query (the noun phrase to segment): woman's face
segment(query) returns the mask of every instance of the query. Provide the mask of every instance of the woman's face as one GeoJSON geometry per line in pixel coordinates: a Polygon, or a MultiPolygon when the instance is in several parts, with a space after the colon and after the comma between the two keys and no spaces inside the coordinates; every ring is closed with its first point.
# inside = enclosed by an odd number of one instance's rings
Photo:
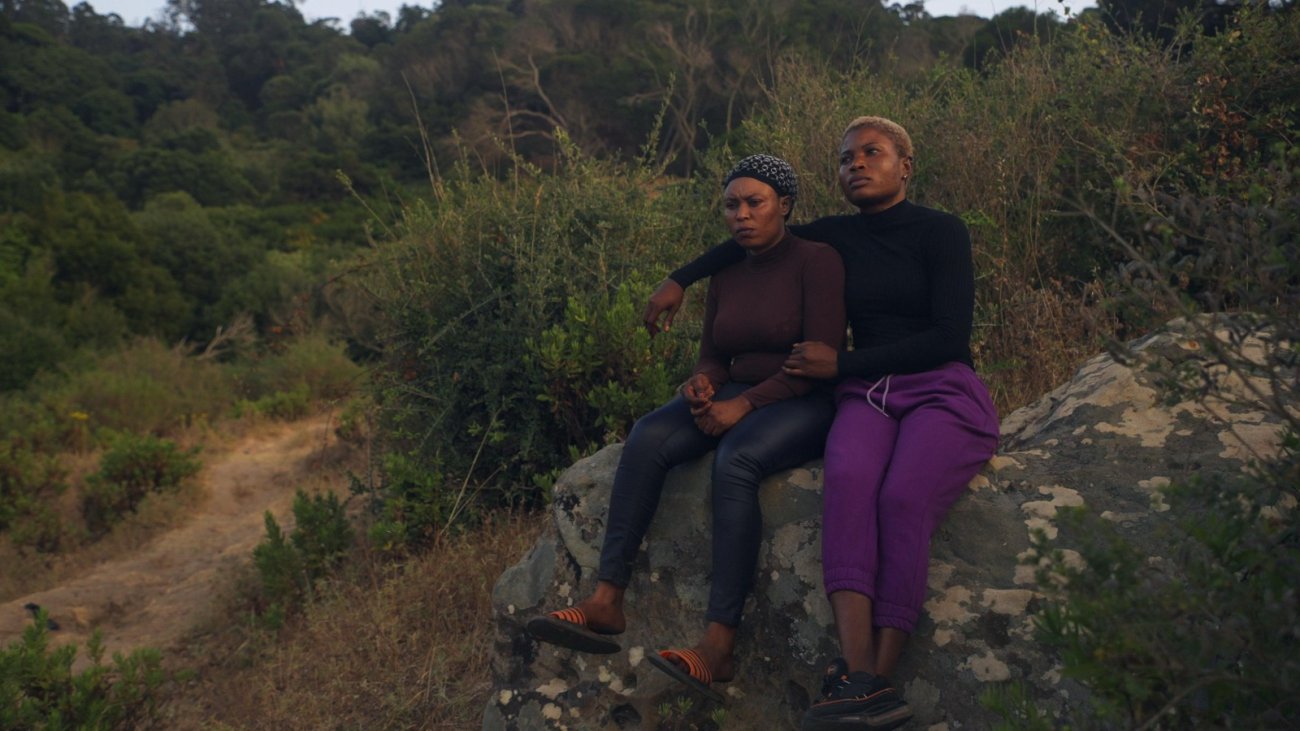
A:
{"type": "Polygon", "coordinates": [[[845,135],[840,149],[839,170],[839,182],[846,199],[865,213],[875,213],[883,211],[902,201],[906,196],[906,182],[912,171],[911,158],[901,158],[894,143],[881,131],[870,128],[858,128],[845,135]]]}
{"type": "Polygon", "coordinates": [[[728,183],[724,191],[724,206],[727,225],[734,239],[751,254],[762,253],[781,241],[785,233],[785,217],[792,203],[790,197],[779,197],[771,186],[753,178],[739,177],[728,183]]]}

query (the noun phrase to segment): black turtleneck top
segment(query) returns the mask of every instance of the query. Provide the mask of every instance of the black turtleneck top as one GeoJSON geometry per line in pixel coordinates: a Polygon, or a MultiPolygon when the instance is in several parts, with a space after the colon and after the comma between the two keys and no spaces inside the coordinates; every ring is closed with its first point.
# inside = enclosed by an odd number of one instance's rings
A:
{"type": "MultiPolygon", "coordinates": [[[[839,252],[845,271],[844,301],[853,337],[853,349],[839,353],[838,364],[839,375],[876,378],[890,373],[918,373],[955,361],[973,365],[970,349],[974,302],[974,281],[970,238],[965,224],[956,216],[904,201],[880,213],[830,216],[789,228],[792,233],[807,240],[824,242],[839,252]]],[[[715,247],[669,276],[684,287],[743,259],[746,252],[732,240],[715,247]]]]}

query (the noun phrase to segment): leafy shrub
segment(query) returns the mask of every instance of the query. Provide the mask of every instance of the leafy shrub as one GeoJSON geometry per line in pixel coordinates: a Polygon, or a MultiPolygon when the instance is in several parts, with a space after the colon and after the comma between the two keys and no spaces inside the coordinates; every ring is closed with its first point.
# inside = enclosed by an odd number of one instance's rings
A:
{"type": "Polygon", "coordinates": [[[1179,190],[1133,177],[1120,181],[1114,198],[1144,225],[1129,236],[1114,227],[1113,218],[1085,209],[1088,219],[1114,241],[1117,254],[1129,260],[1120,272],[1127,291],[1120,304],[1164,317],[1181,315],[1198,348],[1177,351],[1151,363],[1171,402],[1191,400],[1263,411],[1283,427],[1279,452],[1260,456],[1243,476],[1194,479],[1165,489],[1173,550],[1157,564],[1127,541],[1106,521],[1079,509],[1063,522],[1057,542],[1038,540],[1031,560],[1050,559],[1040,583],[1050,598],[1037,620],[1040,638],[1060,651],[1065,673],[1089,686],[1097,725],[1170,729],[1214,727],[1279,728],[1292,725],[1300,712],[1295,690],[1300,681],[1300,533],[1296,530],[1300,490],[1300,387],[1300,259],[1295,232],[1300,231],[1300,202],[1293,185],[1300,168],[1300,146],[1279,143],[1267,150],[1239,139],[1208,152],[1204,179],[1179,190]],[[1085,561],[1078,568],[1051,559],[1063,541],[1071,541],[1085,561]]]}
{"type": "Polygon", "coordinates": [[[569,297],[562,321],[544,330],[538,338],[526,341],[530,351],[527,363],[539,369],[544,384],[537,398],[548,405],[556,423],[551,436],[575,450],[624,438],[635,420],[669,400],[690,367],[695,351],[694,344],[672,334],[652,339],[641,325],[641,313],[652,286],[634,276],[604,297],[569,297]]]}
{"type": "Polygon", "coordinates": [[[264,603],[259,609],[264,622],[273,628],[282,625],[288,612],[297,607],[303,588],[303,569],[301,558],[286,537],[271,513],[267,511],[264,517],[266,537],[254,550],[253,556],[260,582],[260,595],[264,603]]]}
{"type": "Polygon", "coordinates": [[[14,443],[9,443],[0,448],[0,531],[10,527],[18,516],[28,514],[31,503],[51,499],[66,490],[64,471],[59,468],[57,460],[14,443]]]}
{"type": "Polygon", "coordinates": [[[292,420],[304,417],[310,410],[310,388],[304,383],[288,391],[276,392],[263,396],[254,401],[241,401],[236,404],[236,416],[251,412],[275,419],[286,420],[292,420]]]}
{"type": "Polygon", "coordinates": [[[18,546],[31,548],[39,552],[50,553],[58,550],[66,537],[66,528],[50,504],[66,490],[65,474],[55,458],[12,442],[0,448],[0,531],[9,530],[11,540],[18,546]]]}
{"type": "Polygon", "coordinates": [[[372,400],[362,394],[357,398],[349,399],[338,416],[338,425],[335,430],[336,436],[343,441],[355,444],[363,444],[368,442],[373,433],[374,405],[372,400]]]}
{"type": "Polygon", "coordinates": [[[9,529],[9,539],[21,549],[30,549],[39,553],[52,554],[62,549],[68,542],[71,535],[69,528],[57,512],[47,503],[31,501],[19,505],[20,517],[9,529]]]}
{"type": "Polygon", "coordinates": [[[351,487],[353,494],[366,496],[368,511],[374,518],[367,531],[370,543],[386,554],[401,554],[407,550],[428,546],[442,529],[452,524],[456,518],[476,518],[479,510],[473,499],[476,495],[467,492],[468,483],[462,482],[458,489],[439,472],[430,471],[421,463],[397,453],[383,455],[384,482],[382,491],[374,491],[354,476],[351,487]]]}
{"type": "Polygon", "coordinates": [[[88,530],[94,535],[102,535],[127,514],[133,511],[148,494],[176,490],[184,479],[198,472],[201,464],[195,456],[200,449],[180,450],[174,442],[147,435],[122,434],[118,436],[110,449],[102,456],[99,470],[88,478],[82,506],[88,530]]]}
{"type": "MultiPolygon", "coordinates": [[[[14,448],[23,448],[38,452],[51,452],[63,449],[84,449],[87,445],[87,424],[81,413],[68,409],[67,405],[37,387],[24,392],[0,395],[0,432],[4,442],[14,448]]],[[[47,376],[36,379],[38,384],[48,380],[47,376]]]]}
{"type": "Polygon", "coordinates": [[[73,671],[78,646],[72,644],[50,649],[45,613],[41,611],[34,624],[25,630],[22,638],[0,650],[0,729],[141,729],[154,727],[159,721],[158,707],[168,675],[162,668],[160,653],[151,649],[139,649],[126,656],[115,654],[111,665],[103,662],[104,649],[98,632],[86,644],[91,665],[78,673],[73,671]]]}
{"type": "Polygon", "coordinates": [[[66,384],[52,390],[50,397],[66,405],[67,411],[79,411],[88,414],[91,428],[127,432],[164,434],[192,423],[205,421],[225,413],[233,399],[228,377],[217,363],[189,356],[182,350],[167,347],[157,340],[143,339],[120,351],[97,358],[72,372],[66,384]]]}
{"type": "Polygon", "coordinates": [[[304,569],[308,577],[313,581],[323,576],[344,558],[353,541],[353,532],[345,514],[343,505],[333,492],[325,492],[310,497],[300,491],[296,494],[293,508],[296,524],[290,541],[302,558],[304,569]]]}
{"type": "Polygon", "coordinates": [[[18,389],[28,384],[38,371],[55,363],[63,356],[66,346],[59,334],[52,328],[33,324],[0,302],[0,361],[6,365],[0,371],[0,391],[18,389]]]}
{"type": "MultiPolygon", "coordinates": [[[[1293,692],[1300,681],[1300,601],[1300,536],[1295,529],[1295,500],[1300,479],[1300,441],[1291,433],[1282,456],[1237,481],[1197,480],[1163,491],[1176,521],[1178,550],[1158,566],[1117,535],[1107,521],[1079,510],[1062,524],[1063,533],[1080,538],[1084,566],[1076,569],[1057,562],[1044,585],[1057,601],[1048,604],[1037,619],[1039,638],[1059,651],[1067,675],[1090,687],[1096,717],[1127,727],[1145,726],[1170,729],[1219,727],[1282,728],[1300,716],[1300,701],[1293,692]]],[[[1037,558],[1050,552],[1048,545],[1039,543],[1037,558]]]]}
{"type": "Polygon", "coordinates": [[[278,344],[268,353],[237,365],[235,369],[240,390],[245,397],[255,401],[276,394],[304,391],[308,400],[336,400],[347,396],[356,390],[362,374],[362,368],[348,358],[343,347],[321,334],[307,334],[278,344]]]}
{"type": "Polygon", "coordinates": [[[260,613],[265,623],[272,627],[279,627],[288,615],[296,611],[311,593],[316,582],[328,575],[345,557],[354,540],[353,532],[338,497],[330,492],[309,496],[301,489],[296,493],[292,509],[296,523],[293,533],[287,537],[269,510],[265,515],[266,538],[254,549],[253,558],[260,581],[260,613]]]}
{"type": "MultiPolygon", "coordinates": [[[[580,423],[590,412],[589,399],[606,374],[619,389],[638,387],[642,378],[661,378],[633,371],[651,359],[646,341],[633,342],[621,332],[613,342],[577,341],[583,327],[635,332],[639,296],[626,289],[620,313],[604,313],[617,299],[618,286],[634,277],[650,282],[700,249],[701,218],[713,221],[708,238],[718,236],[720,218],[691,197],[692,185],[665,185],[649,168],[591,160],[569,147],[554,174],[543,174],[521,164],[504,180],[462,169],[439,185],[436,201],[410,210],[399,239],[383,245],[371,265],[368,286],[386,323],[386,364],[379,383],[385,447],[400,456],[401,479],[390,479],[392,493],[449,492],[443,511],[466,486],[492,482],[497,502],[540,501],[533,477],[550,473],[577,452],[589,450],[624,414],[610,414],[610,424],[580,423]],[[581,384],[558,384],[559,373],[582,368],[581,384]],[[626,344],[641,348],[643,353],[619,353],[616,362],[595,363],[626,344]],[[566,315],[586,320],[564,325],[566,315]]],[[[625,412],[633,408],[608,389],[602,398],[625,412]]]]}

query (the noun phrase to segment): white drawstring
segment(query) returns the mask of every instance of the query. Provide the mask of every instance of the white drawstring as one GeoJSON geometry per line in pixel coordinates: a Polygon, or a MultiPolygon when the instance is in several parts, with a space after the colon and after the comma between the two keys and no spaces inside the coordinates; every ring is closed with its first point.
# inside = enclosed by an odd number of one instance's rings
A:
{"type": "Polygon", "coordinates": [[[893,374],[889,374],[884,377],[876,381],[867,392],[866,397],[869,404],[887,418],[893,418],[886,412],[887,403],[887,399],[890,387],[890,382],[893,374]],[[880,405],[878,406],[870,399],[871,395],[882,382],[884,383],[880,405]]]}

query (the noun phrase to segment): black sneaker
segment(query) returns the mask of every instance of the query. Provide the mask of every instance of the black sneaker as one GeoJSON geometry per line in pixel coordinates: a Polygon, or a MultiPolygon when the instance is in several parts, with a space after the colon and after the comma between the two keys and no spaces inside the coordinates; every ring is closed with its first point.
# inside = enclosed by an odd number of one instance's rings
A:
{"type": "Polygon", "coordinates": [[[868,729],[878,731],[897,728],[907,722],[912,716],[911,709],[886,678],[865,672],[849,672],[847,662],[842,658],[837,658],[828,666],[822,685],[822,697],[808,709],[802,720],[801,731],[845,731],[849,729],[868,729]]]}

